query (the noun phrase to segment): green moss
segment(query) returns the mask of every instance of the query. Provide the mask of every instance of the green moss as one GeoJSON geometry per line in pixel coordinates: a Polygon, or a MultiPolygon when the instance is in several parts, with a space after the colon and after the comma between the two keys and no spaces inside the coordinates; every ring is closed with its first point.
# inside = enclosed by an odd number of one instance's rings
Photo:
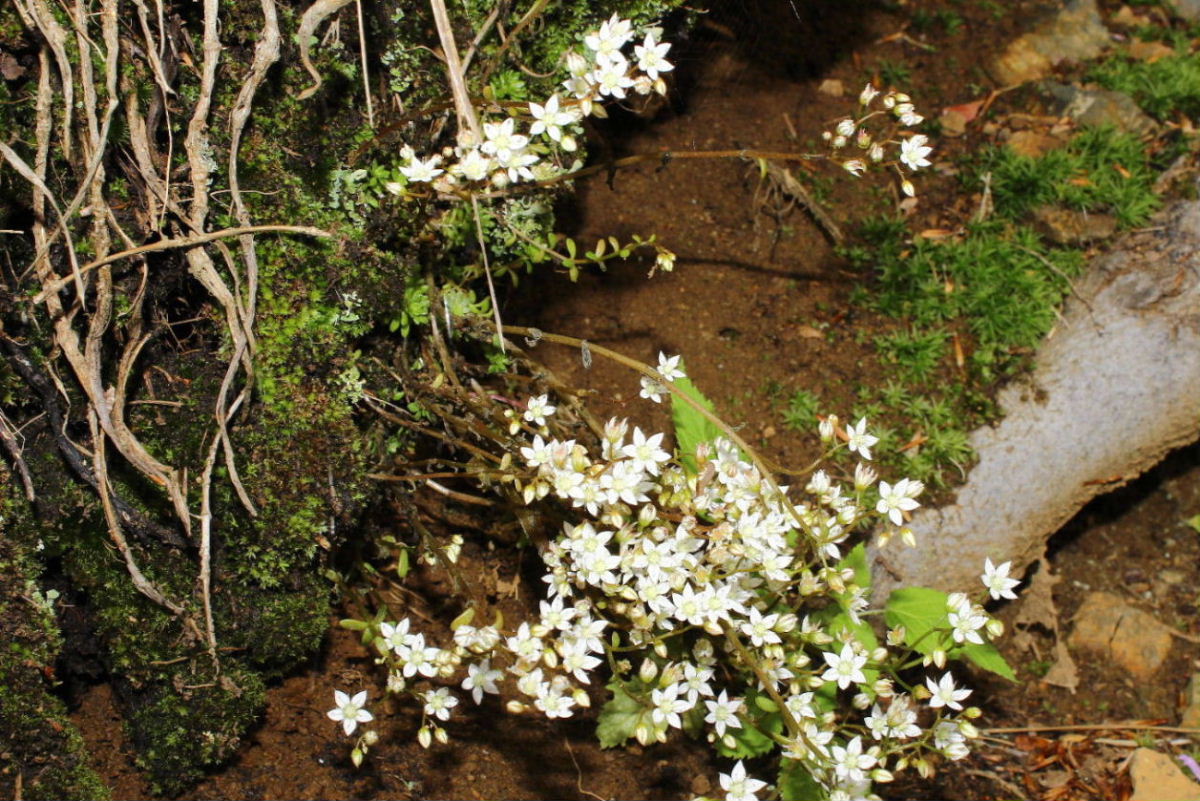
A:
{"type": "Polygon", "coordinates": [[[257,718],[265,702],[265,687],[259,674],[233,663],[226,663],[220,676],[215,677],[205,671],[180,671],[173,674],[170,682],[159,682],[138,694],[128,720],[138,749],[138,762],[151,776],[158,792],[176,794],[201,777],[206,767],[220,764],[234,753],[247,729],[257,718]]]}
{"type": "Polygon", "coordinates": [[[1200,57],[1187,51],[1186,45],[1181,53],[1151,62],[1118,57],[1106,60],[1093,68],[1087,77],[1106,88],[1127,93],[1148,113],[1162,121],[1168,120],[1181,113],[1194,120],[1200,119],[1200,57]]]}
{"type": "MultiPolygon", "coordinates": [[[[47,799],[64,798],[109,799],[108,789],[88,764],[87,752],[79,732],[68,717],[63,702],[52,693],[55,661],[63,644],[53,610],[54,595],[41,591],[36,580],[41,568],[31,554],[37,539],[9,525],[0,534],[0,755],[0,796],[7,798],[47,799]]],[[[10,519],[15,503],[9,503],[3,518],[10,519]]],[[[1,471],[4,486],[12,480],[6,471],[1,471]]]]}
{"type": "Polygon", "coordinates": [[[1119,133],[1110,128],[1091,128],[1082,132],[1063,147],[1052,150],[1039,157],[1021,156],[1006,148],[989,148],[980,153],[970,173],[969,188],[979,189],[984,175],[990,173],[996,214],[1003,219],[1018,221],[1032,209],[1042,204],[1055,204],[1082,211],[1112,213],[1123,228],[1141,224],[1158,208],[1160,202],[1153,190],[1154,174],[1147,157],[1146,148],[1135,135],[1119,133]]]}

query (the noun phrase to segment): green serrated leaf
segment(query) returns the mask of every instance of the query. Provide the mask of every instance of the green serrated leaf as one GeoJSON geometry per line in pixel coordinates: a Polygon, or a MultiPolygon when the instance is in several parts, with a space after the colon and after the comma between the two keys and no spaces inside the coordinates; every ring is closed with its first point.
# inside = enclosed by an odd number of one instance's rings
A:
{"type": "Polygon", "coordinates": [[[846,554],[838,564],[838,569],[853,568],[855,576],[854,582],[864,588],[869,588],[871,584],[870,568],[864,543],[859,543],[846,554]]]}
{"type": "Polygon", "coordinates": [[[824,801],[828,797],[824,789],[812,776],[802,763],[796,760],[784,759],[781,765],[777,785],[781,801],[824,801]]]}
{"type": "Polygon", "coordinates": [[[920,653],[927,655],[939,649],[946,650],[954,644],[947,633],[933,633],[934,628],[948,627],[947,593],[927,588],[917,587],[894,590],[888,599],[885,609],[885,620],[890,629],[903,624],[905,628],[905,643],[920,653]]]}
{"type": "Polygon", "coordinates": [[[992,643],[976,644],[966,644],[962,649],[962,655],[979,667],[1001,676],[1015,683],[1017,679],[1014,672],[1010,666],[992,643]]]}
{"type": "Polygon", "coordinates": [[[620,746],[633,737],[640,718],[645,710],[638,700],[627,693],[618,681],[608,683],[608,688],[613,694],[611,699],[604,704],[598,717],[597,735],[602,748],[610,748],[620,746]]]}
{"type": "MultiPolygon", "coordinates": [[[[716,749],[721,756],[733,759],[744,759],[760,756],[768,753],[774,749],[776,745],[774,740],[756,726],[748,722],[744,722],[742,728],[738,729],[729,728],[725,731],[734,740],[734,748],[729,748],[721,737],[717,740],[716,749]]],[[[760,723],[769,730],[773,721],[776,729],[781,729],[782,723],[779,714],[764,717],[760,723]]]]}
{"type": "MultiPolygon", "coordinates": [[[[695,459],[696,449],[701,443],[710,442],[721,435],[722,431],[718,427],[685,401],[672,394],[672,414],[677,445],[682,463],[688,471],[695,473],[697,469],[695,459]]],[[[687,377],[677,379],[672,383],[686,395],[696,401],[707,410],[712,411],[713,405],[687,377]]]]}

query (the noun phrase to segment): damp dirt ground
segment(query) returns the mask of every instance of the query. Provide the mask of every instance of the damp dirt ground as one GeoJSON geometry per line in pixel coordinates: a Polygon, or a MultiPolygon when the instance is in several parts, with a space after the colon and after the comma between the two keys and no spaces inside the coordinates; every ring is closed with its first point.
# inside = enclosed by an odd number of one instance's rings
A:
{"type": "MultiPolygon", "coordinates": [[[[571,282],[564,277],[538,278],[536,290],[513,295],[503,307],[506,322],[577,336],[651,362],[659,351],[683,354],[693,380],[715,401],[718,412],[780,464],[803,466],[815,455],[812,438],[782,425],[780,399],[799,389],[820,388],[822,400],[849,408],[859,384],[881,381],[866,343],[895,326],[850,303],[851,290],[869,280],[838,258],[827,229],[768,193],[754,164],[739,160],[697,161],[679,159],[592,177],[561,211],[566,228],[577,240],[654,234],[680,257],[674,272],[647,279],[648,264],[627,264],[571,282]]],[[[1199,668],[1200,537],[1182,521],[1200,512],[1200,450],[1192,446],[1134,483],[1091,504],[1051,541],[1048,564],[1060,578],[1054,597],[1063,632],[1088,591],[1111,591],[1183,634],[1153,685],[1135,682],[1111,663],[1079,658],[1080,684],[1074,693],[1043,683],[1052,646],[1048,631],[1034,631],[1031,648],[1001,647],[1022,680],[1016,687],[980,675],[974,700],[985,710],[984,727],[1027,728],[1026,733],[998,732],[983,741],[972,758],[949,766],[932,782],[904,781],[883,791],[891,798],[1119,798],[1129,793],[1122,763],[1145,732],[1044,729],[1141,721],[1174,724],[1185,680],[1199,668]]],[[[859,4],[748,1],[718,9],[675,49],[679,65],[669,102],[652,114],[619,113],[594,132],[592,154],[605,158],[662,150],[812,150],[823,128],[850,108],[865,79],[900,68],[909,70],[908,90],[927,112],[981,98],[992,85],[979,66],[1050,2],[859,4]],[[965,24],[952,35],[936,30],[921,38],[938,49],[934,53],[903,38],[915,11],[954,10],[965,24]],[[819,88],[824,81],[841,80],[847,96],[836,98],[819,88]]],[[[597,746],[590,717],[563,724],[505,714],[495,699],[458,717],[451,728],[455,746],[423,749],[412,740],[418,721],[412,709],[387,713],[383,741],[360,770],[350,766],[347,742],[325,716],[334,687],[361,687],[383,696],[370,653],[334,623],[323,653],[271,690],[266,715],[233,761],[184,798],[606,799],[681,798],[717,791],[716,772],[729,768],[683,737],[654,747],[604,751],[597,746]]],[[[97,766],[119,799],[154,797],[134,763],[111,688],[99,682],[70,700],[97,766]]],[[[624,415],[645,426],[666,427],[665,412],[640,399],[632,375],[599,359],[586,370],[575,352],[542,346],[535,355],[570,384],[589,392],[597,415],[624,415]]],[[[484,547],[485,538],[468,536],[459,579],[517,620],[535,606],[534,588],[517,556],[484,547]]],[[[854,182],[818,165],[799,173],[813,185],[827,187],[824,204],[847,232],[867,215],[894,210],[899,199],[886,176],[854,182]]],[[[909,216],[913,230],[956,227],[972,212],[974,201],[934,170],[909,216]]],[[[444,624],[451,578],[432,571],[406,592],[413,613],[444,624]]],[[[939,164],[990,140],[970,130],[965,137],[939,141],[939,164]]]]}

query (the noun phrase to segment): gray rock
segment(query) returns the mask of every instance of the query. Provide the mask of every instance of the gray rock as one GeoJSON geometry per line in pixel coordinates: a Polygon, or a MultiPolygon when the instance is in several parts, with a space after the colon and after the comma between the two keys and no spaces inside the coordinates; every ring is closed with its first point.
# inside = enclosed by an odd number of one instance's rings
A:
{"type": "Polygon", "coordinates": [[[1141,136],[1154,132],[1158,126],[1154,120],[1144,113],[1131,97],[1121,92],[1097,88],[1083,88],[1046,80],[1040,86],[1041,91],[1050,101],[1052,113],[1069,118],[1082,126],[1097,127],[1110,125],[1121,131],[1141,136]]]}
{"type": "Polygon", "coordinates": [[[985,556],[995,563],[1012,560],[1017,575],[1043,552],[1047,538],[1097,494],[1134,479],[1170,451],[1200,438],[1200,202],[1182,202],[1159,213],[1147,229],[1117,242],[1110,253],[1092,263],[1076,284],[1056,329],[1037,352],[1037,365],[1029,378],[1005,387],[997,398],[1005,417],[998,424],[975,430],[970,439],[979,459],[951,505],[917,511],[909,525],[918,540],[915,549],[898,544],[871,548],[876,603],[882,604],[895,586],[926,586],[945,590],[974,591],[985,556]]]}
{"type": "Polygon", "coordinates": [[[1101,21],[1095,0],[1070,0],[1065,7],[1039,22],[1034,28],[1011,43],[990,65],[989,72],[1001,85],[1015,85],[1042,78],[1051,73],[1055,66],[1065,61],[1083,61],[1097,57],[1110,42],[1110,34],[1101,21]]]}
{"type": "Polygon", "coordinates": [[[1195,21],[1200,20],[1200,0],[1169,0],[1169,4],[1174,15],[1182,19],[1190,21],[1195,21]]]}

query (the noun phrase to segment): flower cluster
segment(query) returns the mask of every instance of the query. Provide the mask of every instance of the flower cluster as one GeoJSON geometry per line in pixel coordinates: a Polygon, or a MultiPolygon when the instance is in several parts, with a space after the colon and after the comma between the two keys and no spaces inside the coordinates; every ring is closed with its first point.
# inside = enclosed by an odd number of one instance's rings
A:
{"type": "MultiPolygon", "coordinates": [[[[615,15],[584,38],[585,53],[569,52],[565,59],[569,77],[562,84],[563,94],[555,93],[541,103],[529,102],[527,118],[508,117],[482,121],[481,139],[468,130],[459,131],[457,146],[423,159],[406,145],[400,152],[406,164],[399,169],[409,183],[428,183],[444,193],[461,184],[487,182],[500,187],[523,181],[543,180],[561,172],[560,166],[543,158],[557,150],[569,154],[577,150],[576,136],[581,120],[588,115],[605,116],[602,103],[608,99],[624,99],[630,91],[642,95],[667,93],[663,75],[674,68],[665,58],[672,45],[658,41],[659,30],[647,30],[640,44],[635,44],[631,58],[623,51],[634,38],[632,23],[615,15]]],[[[404,183],[388,183],[388,189],[397,195],[404,191],[404,183]]]]}
{"type": "Polygon", "coordinates": [[[873,164],[891,163],[900,175],[902,192],[911,197],[915,195],[915,187],[901,169],[901,165],[914,172],[923,167],[932,166],[928,158],[932,150],[925,135],[905,132],[901,128],[913,128],[923,121],[924,117],[916,112],[910,97],[906,94],[892,90],[882,92],[868,83],[859,96],[859,113],[857,117],[849,117],[839,120],[833,130],[824,131],[823,135],[845,170],[856,176],[861,176],[873,164]],[[863,155],[847,158],[841,156],[841,152],[853,144],[863,155]],[[887,120],[889,124],[884,131],[872,131],[873,124],[881,120],[887,120]],[[899,148],[895,158],[889,160],[888,151],[889,145],[899,148]]]}
{"type": "MultiPolygon", "coordinates": [[[[778,485],[725,438],[699,444],[687,460],[664,449],[662,433],[649,434],[621,419],[608,420],[595,452],[575,440],[550,437],[547,423],[557,411],[547,396],[530,397],[514,427],[536,426],[507,478],[527,504],[555,501],[568,519],[559,535],[542,547],[545,593],[536,618],[506,629],[499,615],[492,624],[475,625],[473,608],[452,623],[452,642],[435,646],[407,620],[378,622],[373,641],[389,671],[388,691],[413,696],[425,714],[416,736],[423,746],[449,740],[444,724],[460,706],[452,682],[477,705],[488,695],[504,695],[508,711],[563,719],[590,705],[599,669],[605,668],[613,698],[601,713],[601,740],[610,746],[634,737],[641,743],[664,741],[673,728],[703,734],[726,757],[756,756],[775,746],[834,798],[860,798],[908,766],[928,776],[936,758],[962,759],[979,711],[961,704],[972,693],[945,670],[947,650],[984,643],[1002,630],[978,604],[963,594],[951,594],[931,640],[945,644],[918,653],[902,625],[891,629],[883,646],[860,616],[869,600],[848,541],[852,533],[872,525],[900,526],[922,488],[918,481],[877,482],[874,470],[861,462],[846,485],[822,470],[812,475],[802,494],[778,485]],[[911,684],[911,672],[922,664],[939,671],[911,684]]],[[[843,432],[831,415],[820,432],[865,460],[876,442],[863,419],[843,432]]],[[[658,370],[648,370],[643,395],[664,395],[684,374],[677,357],[660,356],[658,370]]],[[[720,781],[728,799],[753,799],[767,784],[747,775],[741,761],[720,781]]],[[[1015,581],[989,561],[982,582],[993,598],[1011,593],[1015,581]]],[[[339,698],[334,720],[364,721],[360,698],[339,698]]]]}

